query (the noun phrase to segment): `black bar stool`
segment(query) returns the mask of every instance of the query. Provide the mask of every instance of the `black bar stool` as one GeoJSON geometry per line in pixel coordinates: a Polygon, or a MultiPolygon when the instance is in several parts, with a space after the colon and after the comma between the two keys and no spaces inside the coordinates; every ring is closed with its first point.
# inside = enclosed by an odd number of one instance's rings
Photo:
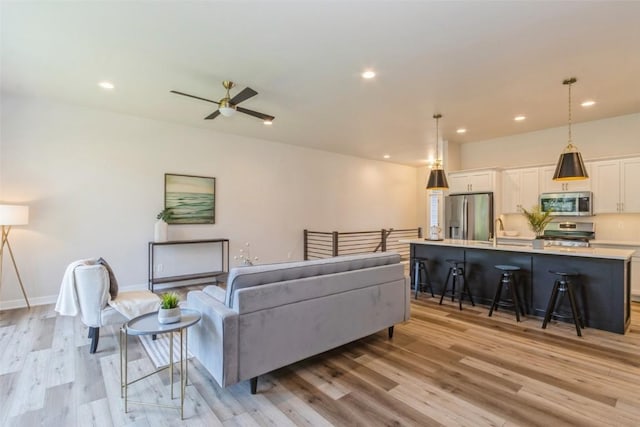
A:
{"type": "Polygon", "coordinates": [[[451,295],[451,301],[455,301],[456,291],[456,285],[458,281],[462,281],[462,289],[460,289],[460,284],[458,293],[459,301],[459,307],[462,311],[462,302],[464,295],[468,296],[472,306],[476,306],[471,295],[465,275],[464,264],[463,260],[448,259],[445,261],[451,265],[447,274],[439,303],[441,305],[446,294],[447,295],[451,295]],[[450,276],[452,279],[452,286],[450,290],[448,290],[448,284],[450,276]]]}
{"type": "Polygon", "coordinates": [[[433,287],[426,267],[428,259],[419,257],[413,257],[413,277],[415,293],[415,299],[419,298],[418,297],[418,293],[422,291],[424,285],[427,285],[432,297],[434,297],[433,287]]]}
{"type": "Polygon", "coordinates": [[[555,281],[546,311],[542,327],[544,330],[552,317],[563,319],[572,318],[576,328],[577,335],[581,337],[581,328],[585,327],[583,318],[576,303],[573,282],[569,279],[578,277],[580,273],[574,272],[563,272],[548,270],[551,273],[561,277],[555,281]],[[570,316],[556,310],[560,298],[560,302],[566,293],[571,307],[572,315],[570,316]]]}
{"type": "Polygon", "coordinates": [[[509,308],[513,307],[518,322],[520,322],[520,315],[525,313],[524,308],[519,295],[515,273],[515,272],[520,271],[519,267],[511,265],[495,265],[494,267],[502,272],[488,316],[491,317],[494,310],[497,311],[499,306],[509,308]],[[509,297],[502,298],[502,294],[503,290],[507,291],[509,297]]]}

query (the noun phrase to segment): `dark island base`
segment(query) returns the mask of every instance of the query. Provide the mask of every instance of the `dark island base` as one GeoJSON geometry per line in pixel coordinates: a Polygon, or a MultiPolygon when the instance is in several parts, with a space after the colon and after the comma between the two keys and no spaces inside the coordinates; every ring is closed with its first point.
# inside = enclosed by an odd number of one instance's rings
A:
{"type": "MultiPolygon", "coordinates": [[[[557,276],[548,271],[574,271],[580,273],[580,277],[575,281],[577,304],[583,316],[587,327],[624,334],[630,323],[630,270],[629,261],[586,257],[527,253],[421,244],[411,244],[411,257],[423,257],[428,258],[427,268],[436,293],[441,293],[449,267],[447,259],[464,259],[466,276],[475,302],[490,306],[501,274],[494,266],[500,264],[508,264],[522,268],[516,275],[519,284],[520,294],[524,297],[527,314],[540,317],[541,324],[557,276]]],[[[560,308],[570,313],[569,302],[566,298],[560,308]]],[[[572,318],[563,320],[573,322],[572,318]]]]}

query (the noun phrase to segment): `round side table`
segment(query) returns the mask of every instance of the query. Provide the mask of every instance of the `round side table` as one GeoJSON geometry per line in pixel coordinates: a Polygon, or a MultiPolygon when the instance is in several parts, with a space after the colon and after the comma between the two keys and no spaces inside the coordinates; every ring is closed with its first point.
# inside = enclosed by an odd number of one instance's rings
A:
{"type": "Polygon", "coordinates": [[[158,319],[158,312],[148,313],[130,320],[121,327],[120,334],[121,397],[124,401],[124,411],[128,413],[128,403],[134,403],[179,409],[182,420],[184,413],[184,395],[188,377],[187,350],[187,329],[201,320],[201,314],[197,310],[182,308],[181,313],[181,321],[169,324],[159,324],[158,319]],[[128,336],[156,335],[170,333],[170,356],[169,365],[156,370],[135,380],[129,381],[127,368],[128,362],[128,336]],[[128,386],[161,371],[170,369],[171,399],[174,398],[173,376],[174,360],[173,333],[180,333],[180,407],[176,406],[128,400],[128,386]]]}

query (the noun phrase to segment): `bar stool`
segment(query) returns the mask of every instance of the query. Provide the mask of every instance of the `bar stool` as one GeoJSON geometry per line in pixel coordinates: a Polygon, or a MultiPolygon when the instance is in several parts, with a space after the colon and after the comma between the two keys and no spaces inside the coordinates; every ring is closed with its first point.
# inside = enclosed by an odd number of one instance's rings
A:
{"type": "Polygon", "coordinates": [[[462,301],[465,294],[468,296],[472,306],[476,306],[471,295],[465,275],[464,264],[464,260],[447,259],[446,262],[451,264],[445,280],[443,289],[439,303],[441,305],[446,294],[447,295],[451,295],[451,301],[455,301],[456,291],[456,283],[461,280],[463,283],[462,289],[458,291],[459,301],[459,307],[462,311],[462,301]],[[448,290],[448,284],[450,276],[452,279],[452,286],[450,290],[448,290]]]}
{"type": "Polygon", "coordinates": [[[494,267],[502,272],[488,316],[491,317],[494,309],[497,311],[498,307],[505,307],[509,308],[513,307],[516,316],[517,322],[520,322],[520,315],[525,313],[519,294],[516,281],[515,272],[520,271],[519,267],[511,265],[495,265],[494,267]],[[502,298],[502,293],[504,289],[511,297],[502,298]]]}
{"type": "Polygon", "coordinates": [[[426,285],[430,291],[433,298],[435,296],[433,290],[432,284],[426,267],[428,258],[414,257],[413,260],[413,277],[415,293],[415,299],[419,298],[418,297],[418,293],[423,291],[422,290],[423,285],[426,285]],[[422,276],[422,272],[424,275],[422,276]]]}
{"type": "Polygon", "coordinates": [[[549,270],[550,273],[560,276],[560,278],[555,281],[546,311],[542,327],[544,330],[552,317],[563,318],[571,318],[572,316],[576,329],[577,335],[581,337],[581,328],[585,327],[583,318],[576,303],[573,282],[569,279],[579,277],[579,273],[575,272],[564,272],[549,270]],[[558,299],[562,300],[565,294],[568,294],[572,315],[570,316],[556,310],[558,299]]]}

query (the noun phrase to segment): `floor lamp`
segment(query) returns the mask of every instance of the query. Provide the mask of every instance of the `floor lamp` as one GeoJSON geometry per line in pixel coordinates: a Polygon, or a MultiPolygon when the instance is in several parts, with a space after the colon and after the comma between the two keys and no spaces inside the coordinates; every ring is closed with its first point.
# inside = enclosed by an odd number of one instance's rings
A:
{"type": "Polygon", "coordinates": [[[1,234],[2,238],[0,248],[0,289],[2,282],[2,275],[4,248],[6,246],[10,255],[19,283],[28,308],[30,308],[30,304],[21,279],[9,241],[9,234],[13,225],[28,225],[28,206],[6,205],[0,205],[0,225],[2,229],[1,234]]]}

